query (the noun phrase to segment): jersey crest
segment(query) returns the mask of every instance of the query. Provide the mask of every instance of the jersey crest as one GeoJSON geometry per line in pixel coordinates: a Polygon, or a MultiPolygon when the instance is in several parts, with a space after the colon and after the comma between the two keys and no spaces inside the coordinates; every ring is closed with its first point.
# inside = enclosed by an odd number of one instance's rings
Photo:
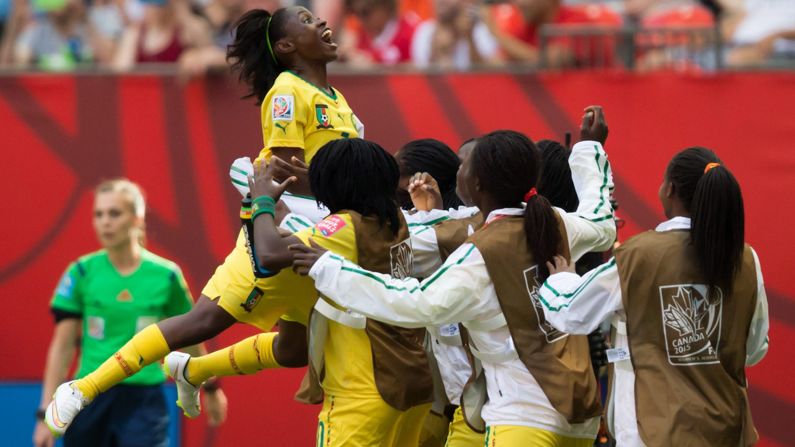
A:
{"type": "Polygon", "coordinates": [[[316,117],[318,122],[317,129],[334,129],[330,122],[330,118],[328,114],[328,105],[324,104],[315,104],[316,117]]]}
{"type": "Polygon", "coordinates": [[[294,97],[291,95],[276,95],[273,97],[272,112],[272,117],[273,121],[292,121],[294,118],[294,97]]]}

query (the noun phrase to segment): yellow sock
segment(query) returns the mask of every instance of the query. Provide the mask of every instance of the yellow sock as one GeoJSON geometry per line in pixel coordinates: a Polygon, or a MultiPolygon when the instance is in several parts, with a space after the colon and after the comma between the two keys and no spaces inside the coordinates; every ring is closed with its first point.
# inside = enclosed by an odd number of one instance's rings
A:
{"type": "Polygon", "coordinates": [[[271,332],[255,335],[228,347],[203,356],[191,358],[187,366],[186,377],[189,382],[196,385],[200,384],[212,376],[218,377],[236,375],[253,374],[263,369],[280,367],[274,356],[273,349],[273,341],[278,333],[271,332]]]}
{"type": "Polygon", "coordinates": [[[138,372],[142,368],[165,357],[170,351],[165,339],[157,325],[152,324],[139,332],[116,353],[91,373],[83,378],[76,381],[75,385],[88,400],[93,400],[96,396],[138,372]]]}

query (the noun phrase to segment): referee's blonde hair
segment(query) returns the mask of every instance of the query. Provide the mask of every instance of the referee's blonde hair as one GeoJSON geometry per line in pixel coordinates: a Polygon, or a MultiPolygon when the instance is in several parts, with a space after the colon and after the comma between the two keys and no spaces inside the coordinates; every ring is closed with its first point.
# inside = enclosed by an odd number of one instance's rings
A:
{"type": "Polygon", "coordinates": [[[141,246],[144,246],[146,242],[145,225],[144,221],[146,210],[145,198],[142,190],[139,185],[125,178],[116,178],[101,182],[95,189],[95,195],[107,192],[119,192],[126,198],[133,214],[142,221],[138,229],[138,241],[141,246]]]}
{"type": "Polygon", "coordinates": [[[139,185],[125,178],[116,178],[101,182],[95,189],[95,194],[107,192],[119,192],[126,196],[133,213],[136,217],[145,218],[146,207],[144,195],[139,185]]]}

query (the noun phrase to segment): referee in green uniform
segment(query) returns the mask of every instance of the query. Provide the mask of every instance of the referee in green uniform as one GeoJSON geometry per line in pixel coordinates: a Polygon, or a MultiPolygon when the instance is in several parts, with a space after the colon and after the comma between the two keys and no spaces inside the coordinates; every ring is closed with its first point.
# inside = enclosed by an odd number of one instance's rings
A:
{"type": "MultiPolygon", "coordinates": [[[[193,304],[184,276],[177,265],[144,249],[142,245],[145,208],[145,203],[139,187],[128,180],[118,179],[102,183],[96,188],[93,225],[103,249],[81,257],[70,265],[60,280],[51,303],[51,310],[55,320],[55,329],[47,357],[39,416],[50,400],[57,385],[65,380],[79,339],[80,351],[78,378],[92,371],[128,341],[141,329],[162,319],[188,312],[193,304]]],[[[164,447],[168,445],[167,431],[169,419],[162,387],[166,377],[158,364],[152,364],[99,397],[78,416],[64,438],[64,446],[164,447]]],[[[226,411],[226,398],[217,386],[206,387],[205,401],[211,426],[223,421],[226,411]]],[[[33,435],[34,447],[50,447],[55,440],[40,417],[33,435]]]]}

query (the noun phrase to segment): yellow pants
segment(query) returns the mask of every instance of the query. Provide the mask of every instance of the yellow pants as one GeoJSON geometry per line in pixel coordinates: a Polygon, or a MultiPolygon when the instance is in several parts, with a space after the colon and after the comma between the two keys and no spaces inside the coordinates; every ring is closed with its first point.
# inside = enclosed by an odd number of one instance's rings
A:
{"type": "Polygon", "coordinates": [[[379,398],[355,398],[344,396],[326,395],[318,419],[316,447],[417,447],[423,420],[429,411],[431,404],[420,405],[404,411],[397,410],[379,398]]]}
{"type": "Polygon", "coordinates": [[[499,426],[491,426],[486,428],[486,436],[485,447],[589,447],[593,446],[594,438],[576,438],[563,436],[546,430],[531,427],[519,426],[497,425],[499,426]]]}
{"type": "Polygon", "coordinates": [[[443,447],[447,438],[449,429],[450,422],[446,416],[431,411],[426,417],[423,422],[418,447],[443,447]]]}
{"type": "Polygon", "coordinates": [[[447,440],[445,447],[483,447],[484,443],[485,435],[481,433],[477,433],[468,426],[464,420],[463,414],[460,407],[455,410],[453,419],[450,425],[447,440]]]}

